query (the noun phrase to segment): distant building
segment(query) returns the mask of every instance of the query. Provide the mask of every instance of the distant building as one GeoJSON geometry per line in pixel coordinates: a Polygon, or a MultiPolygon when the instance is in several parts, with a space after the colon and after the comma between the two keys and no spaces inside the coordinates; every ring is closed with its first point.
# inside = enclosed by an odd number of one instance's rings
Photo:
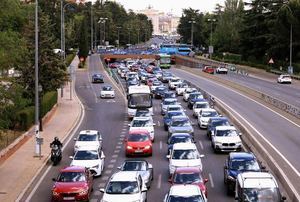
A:
{"type": "Polygon", "coordinates": [[[138,10],[137,13],[141,13],[146,15],[152,22],[153,26],[153,33],[154,35],[169,34],[176,34],[177,32],[177,27],[179,23],[179,20],[180,18],[170,13],[166,14],[165,13],[158,10],[153,9],[153,7],[149,6],[146,9],[142,10],[138,10]]]}

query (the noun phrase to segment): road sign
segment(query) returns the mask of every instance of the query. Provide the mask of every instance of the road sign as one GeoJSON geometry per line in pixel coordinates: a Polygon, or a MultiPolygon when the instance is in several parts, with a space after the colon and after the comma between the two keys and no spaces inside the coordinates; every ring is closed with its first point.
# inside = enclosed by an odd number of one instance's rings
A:
{"type": "Polygon", "coordinates": [[[44,139],[42,138],[36,137],[36,141],[38,145],[42,145],[44,143],[44,139]]]}
{"type": "Polygon", "coordinates": [[[209,54],[213,54],[214,50],[213,46],[209,46],[209,54]]]}
{"type": "Polygon", "coordinates": [[[271,58],[268,63],[270,64],[274,64],[274,62],[272,58],[271,58]]]}

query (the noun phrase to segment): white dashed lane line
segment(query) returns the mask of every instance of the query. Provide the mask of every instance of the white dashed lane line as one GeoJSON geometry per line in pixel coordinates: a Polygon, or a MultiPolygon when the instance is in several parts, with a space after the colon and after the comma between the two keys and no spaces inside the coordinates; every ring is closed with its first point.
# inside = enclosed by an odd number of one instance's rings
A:
{"type": "Polygon", "coordinates": [[[160,141],[160,150],[162,150],[162,145],[163,147],[162,142],[162,141],[160,141]]]}
{"type": "MultiPolygon", "coordinates": [[[[115,163],[116,161],[116,159],[112,159],[111,161],[110,159],[110,163],[115,163]]],[[[118,156],[117,154],[116,156],[118,156]]]]}
{"type": "Polygon", "coordinates": [[[212,175],[213,174],[209,173],[209,177],[210,183],[212,188],[214,188],[214,184],[213,180],[212,175]]]}
{"type": "Polygon", "coordinates": [[[157,187],[159,190],[161,188],[162,174],[159,174],[158,178],[158,182],[157,187]]]}
{"type": "Polygon", "coordinates": [[[121,151],[119,150],[115,150],[114,153],[119,153],[121,151]]]}
{"type": "Polygon", "coordinates": [[[118,158],[118,155],[116,154],[114,155],[112,155],[112,157],[113,159],[118,158]]]}
{"type": "Polygon", "coordinates": [[[114,166],[114,164],[110,164],[106,167],[109,168],[113,168],[114,166]]]}
{"type": "Polygon", "coordinates": [[[199,140],[199,144],[201,149],[203,150],[204,148],[201,140],[199,140]]]}
{"type": "Polygon", "coordinates": [[[120,145],[116,146],[116,149],[121,149],[122,147],[123,146],[120,145]]]}

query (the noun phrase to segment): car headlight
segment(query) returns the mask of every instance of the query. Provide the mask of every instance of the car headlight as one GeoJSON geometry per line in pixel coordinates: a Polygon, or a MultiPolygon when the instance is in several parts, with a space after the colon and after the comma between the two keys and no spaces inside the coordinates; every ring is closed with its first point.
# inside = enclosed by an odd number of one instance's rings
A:
{"type": "Polygon", "coordinates": [[[215,141],[215,144],[221,144],[223,143],[219,141],[215,141]]]}
{"type": "Polygon", "coordinates": [[[82,196],[83,195],[87,195],[88,194],[88,190],[86,189],[82,190],[78,193],[78,194],[82,196]]]}
{"type": "Polygon", "coordinates": [[[131,146],[127,146],[127,149],[132,149],[132,147],[131,146]]]}
{"type": "Polygon", "coordinates": [[[53,190],[52,193],[53,196],[59,196],[59,193],[57,191],[53,190]]]}
{"type": "Polygon", "coordinates": [[[98,169],[99,167],[99,165],[96,165],[91,167],[92,168],[98,169]]]}
{"type": "Polygon", "coordinates": [[[233,178],[235,177],[229,176],[226,178],[231,181],[235,181],[237,179],[233,178]]]}
{"type": "Polygon", "coordinates": [[[150,149],[150,145],[146,145],[148,146],[145,146],[145,149],[150,149]]]}

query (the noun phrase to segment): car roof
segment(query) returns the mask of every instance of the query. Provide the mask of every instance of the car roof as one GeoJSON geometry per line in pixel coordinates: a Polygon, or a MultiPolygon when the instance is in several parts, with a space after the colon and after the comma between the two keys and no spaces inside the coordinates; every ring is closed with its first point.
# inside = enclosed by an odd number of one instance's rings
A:
{"type": "Polygon", "coordinates": [[[216,112],[216,110],[212,108],[206,108],[201,110],[203,112],[216,112]]]}
{"type": "Polygon", "coordinates": [[[175,173],[187,173],[194,172],[192,173],[199,172],[201,173],[202,172],[200,168],[198,167],[177,167],[175,171],[175,173]]]}
{"type": "Polygon", "coordinates": [[[245,173],[240,173],[237,178],[241,187],[244,188],[277,188],[278,186],[276,181],[273,175],[267,172],[243,172],[245,173]]]}
{"type": "Polygon", "coordinates": [[[84,172],[85,171],[85,167],[79,166],[67,166],[69,167],[65,167],[60,170],[60,172],[84,172]]]}
{"type": "Polygon", "coordinates": [[[200,101],[197,101],[194,103],[195,105],[200,104],[207,104],[205,103],[209,104],[207,100],[204,99],[200,101]]]}
{"type": "Polygon", "coordinates": [[[175,143],[173,146],[173,150],[182,149],[197,149],[196,145],[193,143],[175,143]]]}
{"type": "Polygon", "coordinates": [[[192,138],[190,134],[188,133],[173,133],[170,137],[170,138],[173,137],[177,136],[178,137],[187,137],[187,136],[192,138]]]}
{"type": "Polygon", "coordinates": [[[174,116],[172,117],[172,121],[175,120],[189,120],[189,118],[185,115],[182,115],[178,116],[174,116]]]}
{"type": "Polygon", "coordinates": [[[152,120],[152,117],[148,116],[144,116],[140,117],[134,117],[133,120],[152,120]]]}
{"type": "Polygon", "coordinates": [[[169,193],[170,195],[183,196],[200,195],[201,195],[201,193],[200,189],[197,185],[185,184],[183,185],[173,185],[170,189],[169,193]]]}
{"type": "Polygon", "coordinates": [[[247,152],[233,152],[229,153],[229,155],[230,159],[247,159],[252,160],[250,159],[255,159],[255,157],[253,153],[247,152]]]}
{"type": "Polygon", "coordinates": [[[235,130],[237,129],[233,126],[218,126],[217,125],[216,130],[235,130]]]}
{"type": "Polygon", "coordinates": [[[140,174],[136,171],[121,171],[114,173],[111,178],[110,181],[136,181],[137,177],[140,174]]]}
{"type": "Polygon", "coordinates": [[[228,118],[223,116],[224,117],[211,117],[210,119],[211,121],[220,120],[225,120],[229,121],[228,118]]]}
{"type": "Polygon", "coordinates": [[[81,130],[79,134],[93,135],[97,134],[99,132],[96,130],[82,130],[82,132],[81,130]]]}
{"type": "Polygon", "coordinates": [[[137,129],[135,130],[136,129],[129,131],[129,135],[142,134],[149,134],[149,131],[144,129],[145,130],[141,129],[137,129]]]}
{"type": "Polygon", "coordinates": [[[165,99],[163,100],[165,101],[177,101],[177,98],[167,98],[165,99]]]}

